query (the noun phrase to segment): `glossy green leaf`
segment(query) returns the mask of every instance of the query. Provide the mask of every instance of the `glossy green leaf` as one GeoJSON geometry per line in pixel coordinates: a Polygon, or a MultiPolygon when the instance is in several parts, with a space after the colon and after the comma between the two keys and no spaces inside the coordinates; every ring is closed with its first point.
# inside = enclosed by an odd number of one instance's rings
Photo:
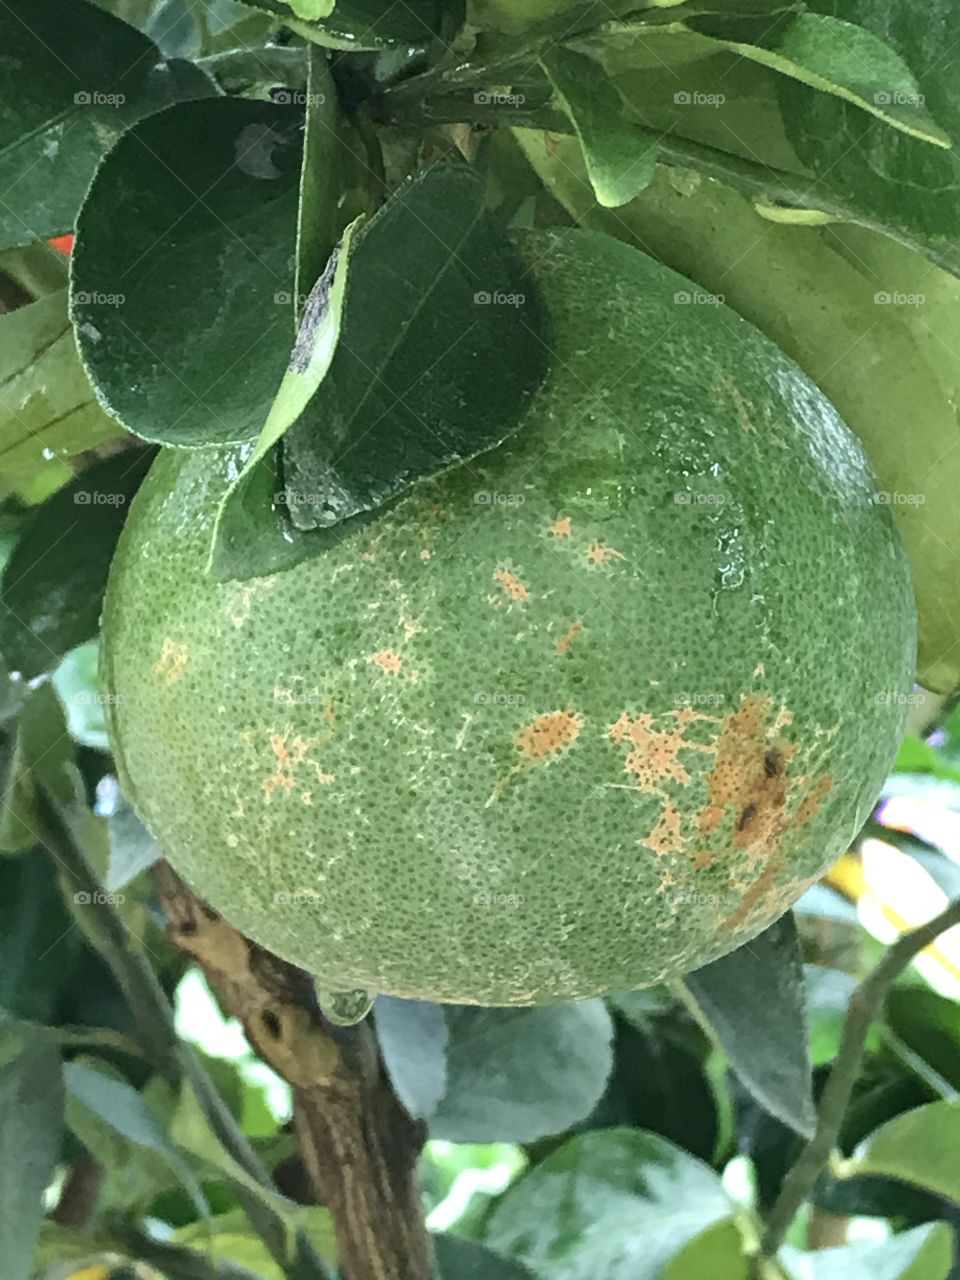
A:
{"type": "Polygon", "coordinates": [[[864,223],[888,229],[889,233],[918,249],[955,274],[960,274],[960,258],[956,230],[960,216],[960,92],[960,10],[949,0],[932,0],[922,10],[922,21],[913,7],[896,0],[812,0],[808,7],[822,14],[861,25],[895,49],[916,74],[923,105],[956,142],[948,152],[902,133],[865,122],[859,108],[783,77],[777,88],[786,129],[801,161],[813,171],[825,197],[837,199],[860,211],[864,223]]]}
{"type": "Polygon", "coordinates": [[[906,1112],[878,1129],[857,1152],[850,1173],[887,1175],[919,1186],[960,1203],[960,1161],[956,1158],[960,1145],[960,1101],[941,1101],[906,1112]]]}
{"type": "Polygon", "coordinates": [[[521,1009],[444,1006],[448,1038],[446,1092],[429,1118],[430,1136],[456,1142],[529,1142],[567,1129],[588,1115],[601,1096],[612,1067],[612,1023],[602,1000],[589,1000],[576,1003],[521,1009]]]}
{"type": "Polygon", "coordinates": [[[63,1083],[59,1048],[41,1035],[32,1034],[29,1029],[17,1028],[0,1031],[0,1225],[0,1238],[3,1242],[3,1273],[6,1280],[29,1280],[33,1273],[33,1257],[43,1215],[43,1194],[51,1180],[60,1155],[63,1121],[63,1083]]]}
{"type": "Polygon", "coordinates": [[[650,183],[656,168],[655,135],[626,119],[622,100],[602,67],[590,57],[558,45],[545,55],[542,62],[563,108],[573,125],[581,144],[588,173],[600,204],[612,208],[629,202],[650,183]]]}
{"type": "Polygon", "coordinates": [[[331,73],[326,52],[317,46],[311,46],[307,51],[307,71],[304,145],[299,183],[294,310],[299,317],[306,298],[322,274],[341,235],[342,227],[340,209],[343,192],[343,160],[336,86],[331,73]]]}
{"type": "Polygon", "coordinates": [[[77,354],[67,311],[67,293],[63,289],[0,317],[0,487],[15,488],[43,470],[63,475],[63,461],[121,433],[119,427],[97,404],[77,354]]]}
{"type": "Polygon", "coordinates": [[[340,335],[353,243],[360,224],[358,220],[349,227],[305,301],[296,342],[278,391],[252,451],[247,454],[217,513],[210,565],[222,577],[251,576],[260,568],[267,573],[275,565],[264,557],[272,554],[259,543],[262,535],[272,533],[290,547],[285,507],[287,494],[279,488],[276,456],[269,456],[285,432],[302,416],[330,368],[340,335]],[[247,546],[252,551],[248,561],[245,555],[247,546]]]}
{"type": "Polygon", "coordinates": [[[294,259],[303,116],[301,109],[233,98],[184,103],[140,123],[122,138],[98,171],[80,216],[73,258],[71,309],[81,355],[102,402],[128,429],[147,439],[182,445],[246,440],[257,435],[266,419],[294,340],[294,259]]]}
{"type": "Polygon", "coordinates": [[[416,1118],[427,1118],[435,1112],[448,1088],[447,1053],[449,1035],[443,1006],[429,1003],[382,996],[375,1003],[376,1032],[382,1058],[395,1092],[409,1113],[416,1118]]]}
{"type": "Polygon", "coordinates": [[[521,1259],[546,1280],[658,1280],[668,1259],[709,1225],[729,1216],[732,1207],[716,1174],[707,1166],[661,1138],[636,1130],[609,1130],[576,1137],[545,1158],[507,1191],[491,1217],[486,1239],[495,1248],[521,1259]]]}
{"type": "Polygon", "coordinates": [[[23,531],[0,579],[0,651],[10,667],[30,678],[54,667],[68,651],[95,635],[110,562],[131,501],[151,462],[151,453],[139,450],[123,452],[96,463],[37,509],[23,531]]]}
{"type": "Polygon", "coordinates": [[[521,1263],[503,1256],[479,1243],[450,1234],[438,1234],[433,1237],[437,1280],[535,1280],[534,1273],[521,1263]]]}
{"type": "Polygon", "coordinates": [[[795,923],[789,913],[750,942],[711,964],[687,976],[683,981],[697,1009],[744,1084],[766,1110],[802,1135],[811,1136],[815,1121],[801,957],[795,923]],[[758,1020],[757,1009],[764,1009],[764,1019],[758,1020]]]}
{"type": "Polygon", "coordinates": [[[4,158],[4,199],[0,206],[0,248],[64,233],[70,229],[98,161],[124,131],[141,118],[180,99],[210,95],[215,89],[207,76],[188,63],[165,62],[157,47],[141,33],[85,0],[6,0],[0,8],[0,46],[5,60],[3,86],[0,90],[0,153],[4,158]]]}
{"type": "Polygon", "coordinates": [[[483,182],[466,165],[448,164],[427,169],[399,190],[356,239],[339,344],[328,372],[302,417],[283,438],[283,467],[291,521],[298,529],[326,528],[384,505],[417,478],[473,457],[503,441],[519,424],[526,402],[543,381],[548,367],[547,316],[535,281],[485,207],[483,182]]]}
{"type": "Polygon", "coordinates": [[[793,1249],[784,1250],[784,1258],[795,1280],[946,1280],[951,1271],[953,1254],[951,1230],[947,1223],[926,1223],[882,1241],[859,1241],[843,1247],[824,1249],[805,1254],[793,1249]]]}
{"type": "Polygon", "coordinates": [[[873,114],[887,124],[914,137],[949,149],[952,140],[925,109],[923,94],[909,66],[893,48],[864,27],[828,14],[786,11],[772,22],[769,15],[698,16],[690,18],[683,26],[708,37],[742,57],[753,60],[828,94],[833,94],[873,114]]]}

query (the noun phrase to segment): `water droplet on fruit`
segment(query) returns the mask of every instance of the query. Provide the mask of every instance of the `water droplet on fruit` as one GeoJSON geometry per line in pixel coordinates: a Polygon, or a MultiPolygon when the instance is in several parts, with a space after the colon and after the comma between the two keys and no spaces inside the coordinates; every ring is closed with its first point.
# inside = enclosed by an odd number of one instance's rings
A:
{"type": "Polygon", "coordinates": [[[332,992],[317,987],[316,992],[322,1013],[331,1022],[339,1026],[353,1026],[364,1020],[373,1008],[374,996],[362,989],[332,992]]]}

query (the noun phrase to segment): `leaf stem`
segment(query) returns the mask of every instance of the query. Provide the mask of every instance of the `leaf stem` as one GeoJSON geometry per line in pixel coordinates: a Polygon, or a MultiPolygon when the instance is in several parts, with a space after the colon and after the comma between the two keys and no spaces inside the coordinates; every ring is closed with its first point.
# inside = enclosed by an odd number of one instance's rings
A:
{"type": "Polygon", "coordinates": [[[932,920],[899,938],[853,992],[844,1025],[840,1047],[820,1100],[814,1135],[786,1176],[779,1195],[768,1217],[760,1257],[764,1261],[775,1257],[797,1212],[810,1197],[836,1146],[840,1130],[863,1060],[870,1027],[880,1014],[890,987],[916,957],[943,932],[960,923],[960,902],[959,898],[932,920]]]}

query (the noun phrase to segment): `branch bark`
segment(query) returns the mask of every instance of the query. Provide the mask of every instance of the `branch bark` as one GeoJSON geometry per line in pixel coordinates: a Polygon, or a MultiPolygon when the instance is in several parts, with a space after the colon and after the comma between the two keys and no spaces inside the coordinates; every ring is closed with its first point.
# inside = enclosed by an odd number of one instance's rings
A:
{"type": "Polygon", "coordinates": [[[813,1137],[788,1173],[767,1222],[759,1263],[776,1255],[798,1210],[810,1197],[836,1146],[840,1130],[863,1060],[870,1027],[880,1014],[890,986],[921,951],[934,942],[939,935],[960,922],[960,900],[956,900],[932,920],[899,938],[855,990],[850,1001],[839,1050],[820,1100],[817,1126],[813,1137]]]}
{"type": "Polygon", "coordinates": [[[344,1280],[431,1280],[432,1252],[419,1194],[415,1168],[425,1139],[424,1125],[411,1119],[394,1094],[384,1070],[371,1026],[335,1027],[322,1016],[309,975],[257,946],[201,902],[165,861],[154,866],[154,883],[169,920],[170,939],[194,957],[228,1010],[240,1020],[256,1053],[293,1087],[294,1119],[302,1156],[316,1199],[331,1210],[337,1236],[340,1270],[344,1280]]]}

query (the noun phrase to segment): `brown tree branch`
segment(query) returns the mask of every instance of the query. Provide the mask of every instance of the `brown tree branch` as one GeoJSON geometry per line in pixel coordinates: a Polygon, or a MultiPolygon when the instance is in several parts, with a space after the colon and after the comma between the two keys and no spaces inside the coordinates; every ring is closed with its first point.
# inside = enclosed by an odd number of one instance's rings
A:
{"type": "Polygon", "coordinates": [[[422,1124],[411,1119],[394,1094],[382,1066],[373,1032],[367,1023],[348,1028],[335,1027],[322,1016],[309,975],[252,943],[200,901],[165,861],[153,867],[154,883],[168,918],[171,940],[194,957],[227,1009],[242,1022],[252,1047],[293,1089],[295,1123],[303,1159],[316,1199],[331,1210],[337,1236],[340,1271],[345,1280],[431,1280],[432,1254],[417,1183],[416,1166],[426,1133],[422,1124]]]}

